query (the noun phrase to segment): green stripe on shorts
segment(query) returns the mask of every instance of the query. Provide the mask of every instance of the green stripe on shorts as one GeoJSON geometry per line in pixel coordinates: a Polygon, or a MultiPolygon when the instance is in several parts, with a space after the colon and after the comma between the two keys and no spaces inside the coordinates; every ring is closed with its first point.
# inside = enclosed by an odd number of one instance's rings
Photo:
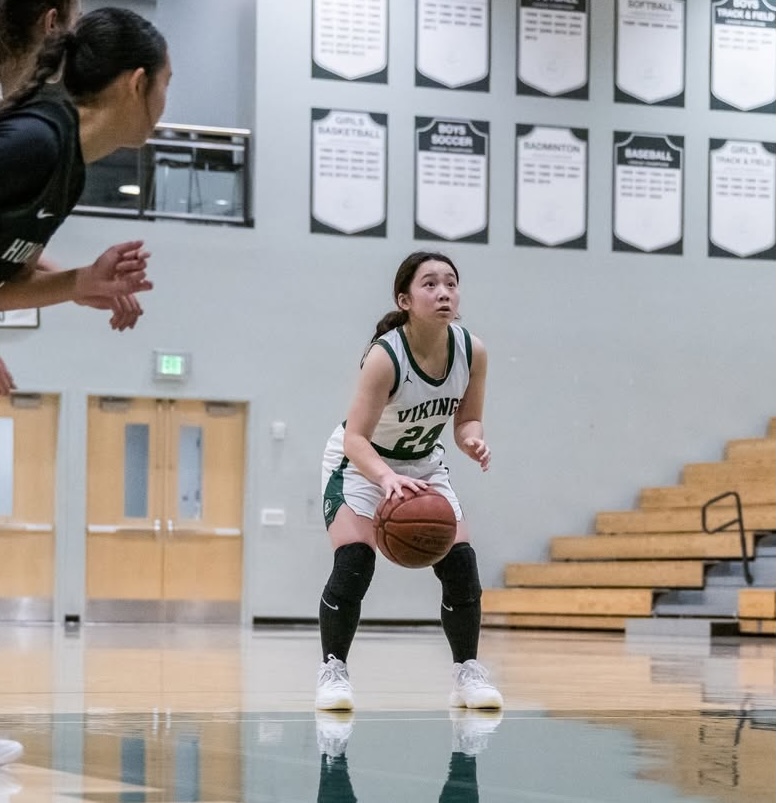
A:
{"type": "Polygon", "coordinates": [[[327,483],[323,499],[323,514],[327,531],[333,521],[340,506],[345,504],[344,489],[344,469],[348,466],[349,460],[344,456],[339,466],[331,475],[327,483]]]}

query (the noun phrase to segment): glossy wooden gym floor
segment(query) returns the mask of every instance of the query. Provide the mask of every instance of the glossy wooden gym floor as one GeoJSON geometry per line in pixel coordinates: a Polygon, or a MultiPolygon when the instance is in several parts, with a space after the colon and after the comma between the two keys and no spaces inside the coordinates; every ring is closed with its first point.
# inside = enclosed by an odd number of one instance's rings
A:
{"type": "Polygon", "coordinates": [[[503,715],[457,718],[445,707],[450,685],[447,646],[439,630],[361,630],[349,659],[358,707],[354,717],[335,722],[341,737],[350,732],[345,761],[320,760],[316,727],[312,698],[319,653],[315,630],[168,626],[94,626],[68,632],[59,627],[0,627],[0,736],[21,740],[26,750],[22,762],[0,770],[0,801],[119,801],[123,803],[203,801],[447,801],[596,801],[660,803],[667,801],[738,801],[772,803],[776,797],[776,645],[773,639],[627,641],[622,635],[496,631],[483,632],[480,659],[489,666],[507,701],[503,715]]]}

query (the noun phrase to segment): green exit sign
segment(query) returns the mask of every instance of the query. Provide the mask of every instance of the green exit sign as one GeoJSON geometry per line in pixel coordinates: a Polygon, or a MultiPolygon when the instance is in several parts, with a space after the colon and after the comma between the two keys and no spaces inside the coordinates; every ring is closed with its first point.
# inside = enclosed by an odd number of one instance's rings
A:
{"type": "Polygon", "coordinates": [[[184,379],[188,376],[190,369],[190,355],[186,353],[165,351],[156,351],[154,354],[154,375],[156,379],[165,379],[180,380],[184,379]]]}

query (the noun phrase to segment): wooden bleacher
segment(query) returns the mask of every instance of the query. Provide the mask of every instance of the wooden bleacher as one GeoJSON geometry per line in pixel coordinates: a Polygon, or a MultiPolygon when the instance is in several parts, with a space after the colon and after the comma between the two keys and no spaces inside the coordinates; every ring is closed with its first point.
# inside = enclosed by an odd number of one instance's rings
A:
{"type": "Polygon", "coordinates": [[[741,632],[760,635],[766,634],[771,635],[776,635],[776,590],[747,588],[739,590],[738,601],[738,609],[739,627],[741,632]]]}
{"type": "MultiPolygon", "coordinates": [[[[679,486],[642,489],[637,510],[598,513],[593,536],[556,536],[550,543],[550,564],[509,564],[505,571],[505,587],[483,591],[483,625],[532,628],[624,630],[628,618],[653,616],[653,602],[658,593],[675,589],[704,589],[706,569],[716,561],[741,559],[741,546],[737,529],[710,535],[702,530],[700,507],[713,496],[735,490],[742,500],[747,555],[754,556],[759,531],[776,531],[776,418],[770,420],[766,437],[728,441],[721,462],[685,465],[679,486]]],[[[741,633],[776,634],[776,589],[741,589],[739,603],[739,626],[741,633]]],[[[709,524],[712,529],[736,517],[734,505],[718,504],[710,511],[709,524]]]]}

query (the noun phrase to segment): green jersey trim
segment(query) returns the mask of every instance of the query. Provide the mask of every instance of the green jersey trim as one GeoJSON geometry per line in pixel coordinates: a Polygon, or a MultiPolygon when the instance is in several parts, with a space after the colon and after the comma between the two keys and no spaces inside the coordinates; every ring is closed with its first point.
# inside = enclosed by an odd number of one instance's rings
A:
{"type": "Polygon", "coordinates": [[[398,331],[411,366],[418,376],[426,383],[436,387],[440,386],[446,382],[453,367],[455,352],[455,338],[452,328],[448,326],[448,352],[447,367],[444,376],[439,379],[435,379],[427,375],[418,365],[415,360],[404,332],[403,328],[399,327],[398,331]]]}
{"type": "Polygon", "coordinates": [[[471,369],[472,361],[472,347],[471,336],[467,329],[461,327],[464,336],[465,348],[467,363],[468,368],[471,369]]]}
{"type": "Polygon", "coordinates": [[[400,368],[398,359],[391,345],[384,340],[378,339],[375,343],[380,345],[387,353],[393,362],[395,374],[395,379],[394,384],[389,394],[389,397],[394,395],[398,389],[401,380],[400,373],[400,368]]]}
{"type": "Polygon", "coordinates": [[[410,449],[406,450],[392,450],[384,448],[372,442],[371,444],[380,457],[398,460],[415,460],[424,458],[429,456],[439,444],[435,443],[431,448],[422,452],[415,452],[410,449]]]}

